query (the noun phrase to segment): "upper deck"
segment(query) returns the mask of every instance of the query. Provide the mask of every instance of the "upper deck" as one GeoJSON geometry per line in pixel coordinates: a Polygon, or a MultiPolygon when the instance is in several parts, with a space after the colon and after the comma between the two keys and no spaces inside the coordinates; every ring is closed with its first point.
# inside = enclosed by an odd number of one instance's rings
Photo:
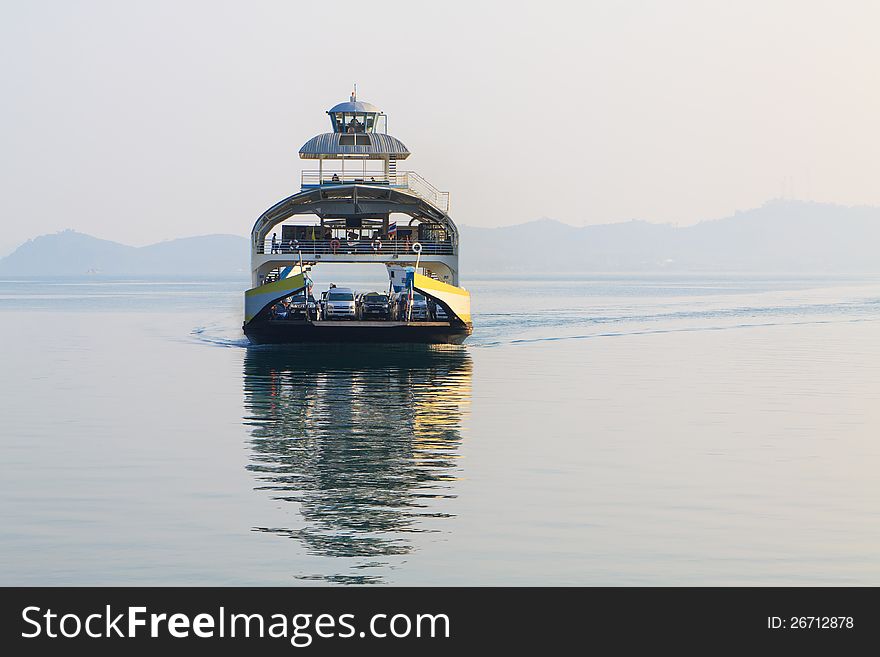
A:
{"type": "Polygon", "coordinates": [[[332,188],[347,184],[381,186],[407,191],[426,201],[446,214],[450,211],[450,192],[439,190],[414,171],[400,171],[390,175],[384,171],[355,170],[361,167],[351,166],[346,171],[344,167],[339,170],[324,170],[323,167],[316,170],[303,170],[301,176],[301,191],[326,187],[332,188]]]}

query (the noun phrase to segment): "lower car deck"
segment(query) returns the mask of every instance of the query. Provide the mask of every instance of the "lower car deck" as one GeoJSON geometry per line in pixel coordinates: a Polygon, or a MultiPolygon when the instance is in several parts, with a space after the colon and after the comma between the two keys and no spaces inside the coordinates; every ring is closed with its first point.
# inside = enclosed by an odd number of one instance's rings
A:
{"type": "Polygon", "coordinates": [[[326,343],[410,343],[433,344],[460,344],[473,332],[470,325],[461,323],[421,321],[411,322],[376,320],[348,320],[340,321],[328,320],[312,321],[306,320],[271,319],[252,321],[244,325],[243,330],[252,344],[326,343]]]}

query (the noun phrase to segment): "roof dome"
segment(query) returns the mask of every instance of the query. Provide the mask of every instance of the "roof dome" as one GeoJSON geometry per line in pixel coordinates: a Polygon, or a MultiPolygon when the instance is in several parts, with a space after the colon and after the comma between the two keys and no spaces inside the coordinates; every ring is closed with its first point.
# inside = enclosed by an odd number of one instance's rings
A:
{"type": "Polygon", "coordinates": [[[349,113],[380,113],[381,111],[378,107],[368,102],[362,101],[357,101],[353,95],[351,100],[346,102],[340,103],[331,108],[327,113],[340,113],[344,112],[349,113]]]}
{"type": "Polygon", "coordinates": [[[407,148],[401,141],[390,135],[379,133],[358,134],[326,133],[314,137],[304,144],[300,150],[299,155],[301,159],[336,159],[342,156],[356,154],[367,159],[406,159],[410,154],[407,148]]]}

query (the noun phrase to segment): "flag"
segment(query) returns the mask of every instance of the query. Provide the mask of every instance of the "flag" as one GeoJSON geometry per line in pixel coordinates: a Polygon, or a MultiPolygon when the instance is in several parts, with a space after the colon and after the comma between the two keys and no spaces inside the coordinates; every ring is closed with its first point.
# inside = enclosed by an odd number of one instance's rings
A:
{"type": "Polygon", "coordinates": [[[389,224],[388,233],[388,237],[392,239],[396,237],[397,227],[396,222],[390,222],[389,224]]]}

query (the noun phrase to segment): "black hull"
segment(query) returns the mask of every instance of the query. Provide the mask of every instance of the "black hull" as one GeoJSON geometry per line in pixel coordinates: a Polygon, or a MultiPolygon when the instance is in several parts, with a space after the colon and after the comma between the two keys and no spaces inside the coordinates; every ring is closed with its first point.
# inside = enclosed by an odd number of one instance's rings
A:
{"type": "Polygon", "coordinates": [[[243,325],[244,333],[252,344],[336,343],[397,343],[420,344],[461,344],[473,332],[470,325],[435,322],[346,321],[323,321],[315,322],[296,320],[256,320],[243,325]]]}

